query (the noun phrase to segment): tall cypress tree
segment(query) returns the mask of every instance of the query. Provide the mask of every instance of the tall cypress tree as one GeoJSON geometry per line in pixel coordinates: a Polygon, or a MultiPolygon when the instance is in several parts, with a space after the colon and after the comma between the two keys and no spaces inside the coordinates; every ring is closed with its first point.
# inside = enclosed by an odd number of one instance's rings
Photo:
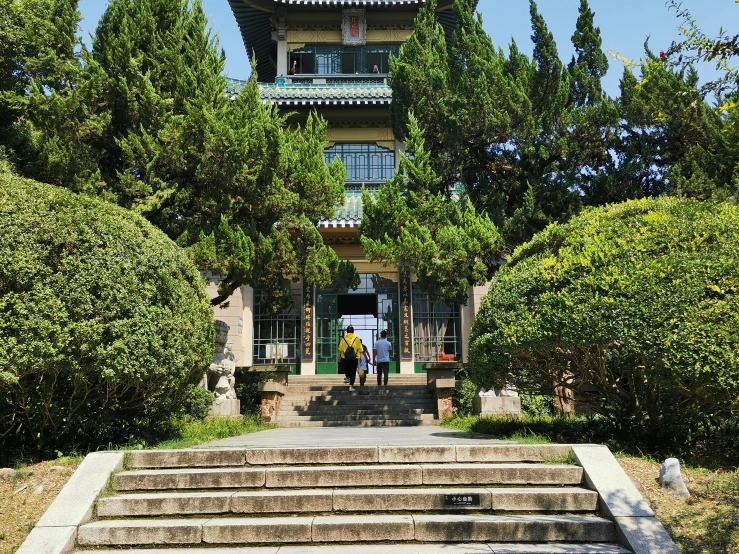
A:
{"type": "Polygon", "coordinates": [[[602,50],[602,41],[599,28],[594,26],[594,13],[590,8],[587,0],[581,0],[575,32],[572,37],[575,53],[568,67],[573,83],[572,89],[573,101],[576,106],[593,105],[599,102],[603,97],[601,80],[608,70],[609,65],[607,57],[602,50]]]}

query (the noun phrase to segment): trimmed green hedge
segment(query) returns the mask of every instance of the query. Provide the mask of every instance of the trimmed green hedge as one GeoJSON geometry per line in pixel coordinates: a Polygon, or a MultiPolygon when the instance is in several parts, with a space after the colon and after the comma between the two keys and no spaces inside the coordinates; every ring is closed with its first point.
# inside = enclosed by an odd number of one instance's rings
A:
{"type": "Polygon", "coordinates": [[[470,376],[480,387],[512,383],[524,392],[551,394],[554,382],[572,372],[576,391],[594,387],[590,400],[597,411],[607,416],[624,435],[645,443],[655,441],[666,446],[687,444],[739,411],[739,207],[727,204],[710,204],[675,198],[634,201],[584,212],[566,224],[551,226],[515,251],[509,263],[499,271],[476,319],[470,341],[470,376]]]}
{"type": "Polygon", "coordinates": [[[169,432],[173,418],[182,417],[187,406],[203,404],[192,389],[212,358],[214,335],[211,308],[198,272],[178,246],[140,216],[121,208],[59,188],[19,178],[0,167],[0,386],[0,437],[3,445],[1,457],[53,455],[55,451],[83,450],[141,439],[151,441],[169,432]]]}

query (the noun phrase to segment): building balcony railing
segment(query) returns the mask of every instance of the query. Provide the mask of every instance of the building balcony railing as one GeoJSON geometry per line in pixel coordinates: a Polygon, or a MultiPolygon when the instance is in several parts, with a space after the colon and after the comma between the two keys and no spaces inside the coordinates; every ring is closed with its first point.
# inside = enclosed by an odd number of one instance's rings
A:
{"type": "Polygon", "coordinates": [[[279,86],[302,85],[336,85],[345,84],[354,86],[359,85],[387,85],[389,74],[296,74],[287,76],[278,76],[275,80],[275,84],[279,86]]]}

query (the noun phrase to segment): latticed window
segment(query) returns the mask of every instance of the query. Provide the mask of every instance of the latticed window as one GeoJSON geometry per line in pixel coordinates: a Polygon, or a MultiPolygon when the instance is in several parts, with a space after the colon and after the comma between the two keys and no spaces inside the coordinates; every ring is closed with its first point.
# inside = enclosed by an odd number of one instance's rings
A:
{"type": "Polygon", "coordinates": [[[347,183],[363,183],[384,182],[392,178],[395,166],[395,152],[382,148],[373,143],[362,143],[358,144],[338,144],[324,151],[326,163],[330,163],[337,155],[347,168],[347,183]]]}
{"type": "Polygon", "coordinates": [[[289,53],[289,69],[295,66],[295,73],[324,75],[337,74],[387,74],[389,70],[389,58],[391,53],[396,56],[399,54],[399,45],[377,45],[357,47],[309,45],[289,53]]]}
{"type": "Polygon", "coordinates": [[[253,350],[253,365],[260,365],[278,363],[291,364],[297,362],[297,358],[300,351],[300,318],[301,294],[294,294],[291,308],[278,314],[274,314],[264,309],[265,292],[261,291],[254,291],[254,310],[253,315],[254,327],[253,350]]]}
{"type": "Polygon", "coordinates": [[[433,301],[414,284],[413,291],[413,323],[414,355],[416,360],[429,362],[444,361],[461,361],[461,329],[460,310],[458,306],[449,306],[443,303],[433,301]]]}

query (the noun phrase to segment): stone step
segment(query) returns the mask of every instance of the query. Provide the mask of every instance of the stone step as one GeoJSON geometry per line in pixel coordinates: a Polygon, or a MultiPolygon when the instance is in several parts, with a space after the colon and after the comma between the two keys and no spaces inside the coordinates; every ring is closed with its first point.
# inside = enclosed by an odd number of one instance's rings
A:
{"type": "Polygon", "coordinates": [[[115,488],[120,491],[250,488],[307,488],[374,486],[396,486],[441,485],[445,486],[504,485],[541,485],[545,486],[562,485],[579,485],[582,480],[582,468],[578,466],[550,464],[487,464],[448,463],[444,464],[409,464],[401,465],[389,464],[367,465],[328,465],[312,467],[221,468],[137,470],[118,473],[115,479],[115,488]]]}
{"type": "MultiPolygon", "coordinates": [[[[376,375],[369,375],[365,381],[365,388],[377,389],[386,388],[392,391],[395,390],[427,390],[427,383],[420,383],[409,381],[402,381],[388,382],[388,386],[382,385],[377,385],[376,375]]],[[[345,388],[351,385],[342,381],[330,382],[300,383],[296,384],[291,381],[288,386],[288,390],[303,390],[320,389],[345,388]]],[[[360,384],[358,376],[355,380],[355,384],[360,384]]]]}
{"type": "Polygon", "coordinates": [[[386,407],[390,408],[399,406],[416,408],[431,407],[436,407],[436,402],[430,397],[409,398],[400,400],[385,396],[379,396],[360,395],[356,396],[348,396],[340,398],[334,396],[330,397],[297,398],[288,396],[283,397],[279,406],[351,406],[386,407]]]}
{"type": "Polygon", "coordinates": [[[377,421],[360,421],[328,420],[324,419],[317,421],[286,421],[282,422],[278,420],[275,422],[279,428],[311,428],[334,427],[402,427],[431,426],[436,424],[438,420],[400,419],[388,419],[377,421]]]}
{"type": "Polygon", "coordinates": [[[490,463],[539,462],[560,459],[571,452],[571,445],[548,444],[534,445],[525,445],[510,443],[491,444],[420,446],[353,446],[331,447],[267,448],[234,448],[131,451],[127,453],[127,466],[135,469],[187,467],[231,467],[299,464],[321,464],[332,465],[341,464],[414,463],[439,463],[448,462],[471,463],[490,463]]]}
{"type": "Polygon", "coordinates": [[[595,512],[597,505],[597,492],[574,487],[558,488],[454,488],[439,488],[385,489],[305,489],[214,492],[130,494],[100,498],[97,503],[97,518],[111,518],[189,516],[216,514],[316,513],[341,512],[465,511],[532,512],[595,512]],[[480,503],[473,506],[445,506],[445,497],[461,497],[478,494],[480,503]]]}
{"type": "Polygon", "coordinates": [[[355,386],[356,391],[348,391],[348,385],[346,389],[317,390],[293,391],[288,390],[284,397],[309,399],[318,398],[336,398],[359,397],[374,397],[390,399],[423,398],[431,398],[432,394],[425,390],[418,390],[390,391],[380,388],[372,388],[355,386]]]}
{"type": "Polygon", "coordinates": [[[571,515],[528,515],[508,516],[486,515],[381,515],[363,514],[346,516],[227,518],[124,520],[98,521],[80,526],[77,539],[80,546],[111,546],[207,545],[291,543],[351,543],[390,541],[444,542],[453,537],[455,541],[466,542],[500,541],[509,542],[611,542],[616,539],[612,521],[595,516],[571,515]]]}
{"type": "Polygon", "coordinates": [[[418,421],[433,421],[435,417],[434,413],[408,414],[401,410],[388,413],[371,415],[367,414],[359,414],[349,411],[330,411],[325,413],[311,414],[296,414],[293,412],[283,413],[279,413],[276,421],[280,424],[292,421],[324,421],[328,420],[341,421],[348,423],[353,422],[381,422],[389,420],[402,419],[410,419],[418,421]]]}
{"type": "MultiPolygon", "coordinates": [[[[306,376],[296,375],[290,375],[288,378],[288,384],[303,384],[326,383],[334,384],[335,383],[342,383],[345,377],[344,374],[331,374],[329,375],[306,376]]],[[[427,384],[427,376],[425,373],[421,374],[408,374],[390,373],[388,376],[388,382],[408,383],[422,385],[427,384]]],[[[371,373],[367,377],[376,379],[377,373],[371,373]]]]}
{"type": "Polygon", "coordinates": [[[280,413],[285,415],[292,414],[308,415],[317,414],[340,414],[345,413],[371,415],[381,415],[390,413],[411,415],[418,414],[435,413],[431,408],[410,408],[403,406],[386,406],[380,405],[375,408],[367,408],[339,405],[326,405],[326,406],[307,404],[302,406],[297,404],[292,404],[284,407],[280,406],[280,413]]]}
{"type": "MultiPolygon", "coordinates": [[[[632,554],[630,551],[613,544],[573,543],[526,544],[516,543],[429,543],[381,544],[363,543],[361,547],[362,554],[540,554],[632,554]]],[[[357,554],[357,546],[349,544],[334,544],[328,545],[275,546],[269,547],[173,548],[164,551],[160,549],[150,549],[78,550],[74,554],[357,554]]]]}

